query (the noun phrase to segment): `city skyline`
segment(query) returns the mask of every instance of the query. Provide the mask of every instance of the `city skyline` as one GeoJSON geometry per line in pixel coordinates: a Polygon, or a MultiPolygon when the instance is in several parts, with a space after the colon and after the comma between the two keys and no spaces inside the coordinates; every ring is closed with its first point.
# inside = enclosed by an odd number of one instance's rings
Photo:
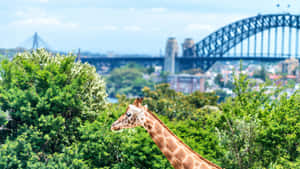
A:
{"type": "Polygon", "coordinates": [[[219,2],[216,0],[201,2],[194,0],[181,1],[177,0],[164,0],[162,1],[154,0],[150,2],[146,1],[129,0],[101,1],[91,0],[87,1],[79,0],[68,1],[48,0],[28,0],[26,1],[16,0],[12,2],[2,2],[3,6],[1,8],[0,15],[2,19],[0,22],[0,35],[3,39],[0,43],[0,48],[13,48],[21,44],[36,32],[55,50],[70,51],[79,48],[94,52],[106,53],[110,51],[117,53],[133,53],[158,55],[161,49],[163,52],[167,38],[171,36],[176,37],[179,43],[183,42],[184,38],[192,38],[197,42],[214,31],[221,27],[237,20],[256,15],[259,13],[263,14],[270,13],[289,12],[295,14],[300,10],[300,3],[293,0],[288,1],[270,0],[243,2],[235,0],[230,0],[219,2]],[[279,3],[281,7],[275,7],[279,3]]]}

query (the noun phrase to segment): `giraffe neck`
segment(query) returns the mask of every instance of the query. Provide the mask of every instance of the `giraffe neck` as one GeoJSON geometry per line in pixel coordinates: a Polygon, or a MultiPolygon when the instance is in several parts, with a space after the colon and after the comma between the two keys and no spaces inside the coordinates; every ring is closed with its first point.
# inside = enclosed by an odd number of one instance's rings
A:
{"type": "Polygon", "coordinates": [[[222,169],[216,165],[202,157],[191,149],[190,147],[185,144],[174,134],[152,113],[146,110],[145,115],[145,121],[143,126],[148,132],[153,140],[175,169],[222,169]]]}

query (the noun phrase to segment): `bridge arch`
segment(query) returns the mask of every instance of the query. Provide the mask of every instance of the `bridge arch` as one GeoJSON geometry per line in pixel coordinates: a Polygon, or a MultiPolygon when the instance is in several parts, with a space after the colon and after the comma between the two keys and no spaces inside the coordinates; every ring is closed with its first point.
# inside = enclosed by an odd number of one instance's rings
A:
{"type": "Polygon", "coordinates": [[[223,55],[230,51],[229,50],[233,48],[239,44],[244,40],[252,36],[265,31],[266,30],[270,30],[273,28],[278,29],[276,28],[282,27],[283,29],[286,27],[293,28],[297,28],[296,35],[297,33],[295,45],[296,57],[298,56],[297,52],[298,52],[299,41],[298,39],[299,35],[300,23],[300,15],[294,15],[287,13],[284,14],[277,14],[259,15],[240,20],[232,23],[223,27],[212,33],[199,42],[195,44],[196,48],[196,58],[220,58],[225,56],[223,55]]]}

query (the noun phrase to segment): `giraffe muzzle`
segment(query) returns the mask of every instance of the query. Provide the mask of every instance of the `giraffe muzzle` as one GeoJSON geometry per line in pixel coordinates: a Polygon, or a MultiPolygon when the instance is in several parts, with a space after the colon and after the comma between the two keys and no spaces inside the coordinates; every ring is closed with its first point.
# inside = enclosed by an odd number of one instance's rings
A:
{"type": "Polygon", "coordinates": [[[114,131],[120,130],[121,129],[117,122],[114,122],[111,126],[111,130],[114,131]]]}

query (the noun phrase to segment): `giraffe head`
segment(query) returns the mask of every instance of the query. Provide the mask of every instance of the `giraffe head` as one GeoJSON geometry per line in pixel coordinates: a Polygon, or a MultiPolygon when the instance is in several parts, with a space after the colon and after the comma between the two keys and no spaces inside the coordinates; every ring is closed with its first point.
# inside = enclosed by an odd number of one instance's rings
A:
{"type": "Polygon", "coordinates": [[[144,113],[145,107],[143,107],[141,103],[143,99],[141,98],[139,98],[135,100],[134,103],[129,105],[125,113],[116,121],[111,125],[111,130],[118,130],[126,128],[132,128],[143,125],[145,120],[145,115],[144,113]]]}

